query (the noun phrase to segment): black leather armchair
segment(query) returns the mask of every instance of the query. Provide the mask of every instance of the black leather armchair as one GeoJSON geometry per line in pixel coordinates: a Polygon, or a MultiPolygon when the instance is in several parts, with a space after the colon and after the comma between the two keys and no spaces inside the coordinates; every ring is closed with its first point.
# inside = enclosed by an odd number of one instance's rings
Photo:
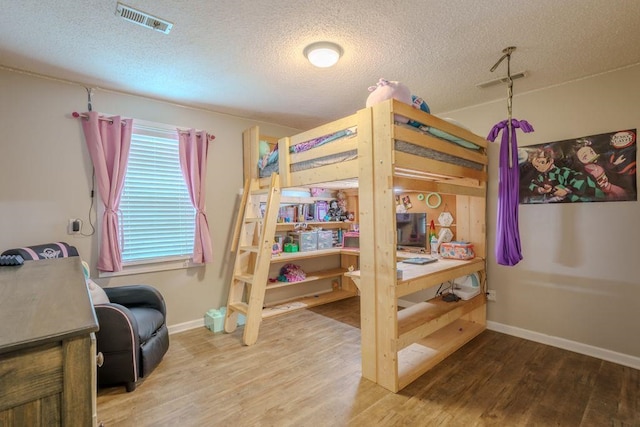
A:
{"type": "Polygon", "coordinates": [[[97,344],[97,351],[103,354],[104,362],[98,369],[98,382],[99,386],[125,384],[127,392],[134,391],[139,377],[146,378],[156,368],[169,348],[169,336],[166,324],[166,310],[163,296],[154,288],[147,285],[130,285],[104,289],[110,301],[109,303],[96,305],[95,310],[100,328],[96,334],[97,344]]]}
{"type": "MultiPolygon", "coordinates": [[[[103,354],[103,364],[97,368],[98,386],[111,386],[124,384],[128,392],[135,390],[139,379],[147,377],[158,365],[169,348],[169,336],[166,324],[166,307],[162,295],[150,285],[129,285],[103,289],[110,301],[97,304],[94,299],[94,307],[100,330],[96,334],[97,351],[103,354]]],[[[58,242],[7,250],[2,255],[20,255],[27,262],[42,259],[78,256],[77,249],[63,242],[58,242]]]]}

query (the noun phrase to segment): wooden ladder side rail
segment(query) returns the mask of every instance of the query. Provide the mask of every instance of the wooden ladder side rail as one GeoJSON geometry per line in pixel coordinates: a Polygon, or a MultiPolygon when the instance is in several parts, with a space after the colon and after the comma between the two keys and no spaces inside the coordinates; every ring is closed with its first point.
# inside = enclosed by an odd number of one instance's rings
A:
{"type": "Polygon", "coordinates": [[[245,345],[252,345],[257,341],[259,329],[262,319],[262,313],[271,260],[277,221],[280,205],[281,194],[278,174],[273,172],[271,180],[262,229],[260,235],[259,248],[250,291],[243,336],[243,341],[245,345]]]}
{"type": "Polygon", "coordinates": [[[247,223],[247,218],[252,210],[248,209],[248,205],[252,198],[250,194],[250,179],[246,179],[245,185],[242,199],[237,218],[237,233],[235,229],[231,246],[235,248],[235,252],[234,265],[228,291],[228,298],[224,322],[224,330],[228,333],[235,331],[238,325],[238,313],[246,313],[246,305],[243,301],[245,290],[250,281],[243,279],[247,277],[251,278],[252,274],[248,271],[255,265],[255,256],[250,249],[255,240],[255,227],[262,225],[254,223],[252,233],[246,229],[247,223]],[[246,242],[250,237],[252,242],[246,242]]]}
{"type": "Polygon", "coordinates": [[[240,237],[245,235],[245,228],[249,223],[253,226],[260,225],[259,238],[250,245],[238,244],[233,276],[230,288],[225,319],[225,331],[229,333],[236,329],[238,312],[244,314],[246,318],[243,335],[243,341],[245,345],[253,345],[257,340],[259,328],[262,318],[262,311],[271,260],[271,255],[275,234],[281,194],[278,175],[273,173],[268,191],[265,214],[260,224],[256,224],[256,219],[248,217],[253,213],[245,205],[243,219],[240,232],[240,237]],[[255,252],[255,262],[247,262],[247,252],[255,252]],[[247,303],[242,301],[245,290],[248,295],[247,303]]]}
{"type": "Polygon", "coordinates": [[[250,189],[250,180],[246,179],[243,191],[242,197],[239,210],[236,219],[234,226],[234,230],[230,250],[230,252],[236,252],[238,245],[243,222],[243,219],[245,216],[246,207],[250,189]]]}

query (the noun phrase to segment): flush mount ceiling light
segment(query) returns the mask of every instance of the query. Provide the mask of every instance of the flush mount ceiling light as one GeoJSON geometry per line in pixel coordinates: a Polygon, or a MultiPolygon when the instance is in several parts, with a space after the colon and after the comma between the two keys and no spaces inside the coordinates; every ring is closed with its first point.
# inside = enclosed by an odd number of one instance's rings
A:
{"type": "Polygon", "coordinates": [[[336,64],[343,52],[340,46],[331,42],[317,42],[307,46],[304,50],[304,56],[315,66],[321,68],[327,68],[336,64]]]}

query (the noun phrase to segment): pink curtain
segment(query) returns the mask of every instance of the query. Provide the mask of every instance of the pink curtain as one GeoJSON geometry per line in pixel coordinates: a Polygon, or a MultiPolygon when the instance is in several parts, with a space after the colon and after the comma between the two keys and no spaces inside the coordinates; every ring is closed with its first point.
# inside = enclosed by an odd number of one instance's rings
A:
{"type": "Polygon", "coordinates": [[[193,263],[207,263],[213,260],[212,246],[207,217],[205,211],[206,178],[208,145],[209,140],[215,138],[203,131],[197,132],[194,128],[187,132],[178,130],[179,138],[179,150],[181,167],[188,189],[192,204],[196,210],[193,263]]]}
{"type": "Polygon", "coordinates": [[[100,117],[97,112],[84,113],[89,117],[82,121],[86,142],[95,171],[96,180],[100,197],[105,207],[102,225],[100,244],[100,250],[97,268],[102,271],[116,272],[122,270],[121,252],[119,234],[118,210],[130,149],[133,119],[122,119],[118,116],[108,118],[100,117]]]}

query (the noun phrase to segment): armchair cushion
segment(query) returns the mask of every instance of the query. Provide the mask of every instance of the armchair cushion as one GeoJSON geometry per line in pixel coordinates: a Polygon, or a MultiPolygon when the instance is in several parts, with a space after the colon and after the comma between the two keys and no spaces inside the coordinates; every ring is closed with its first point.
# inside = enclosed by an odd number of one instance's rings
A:
{"type": "Polygon", "coordinates": [[[129,310],[133,315],[137,322],[138,326],[138,336],[140,343],[144,344],[146,342],[161,328],[165,320],[161,312],[155,309],[143,307],[130,307],[129,310]]]}

